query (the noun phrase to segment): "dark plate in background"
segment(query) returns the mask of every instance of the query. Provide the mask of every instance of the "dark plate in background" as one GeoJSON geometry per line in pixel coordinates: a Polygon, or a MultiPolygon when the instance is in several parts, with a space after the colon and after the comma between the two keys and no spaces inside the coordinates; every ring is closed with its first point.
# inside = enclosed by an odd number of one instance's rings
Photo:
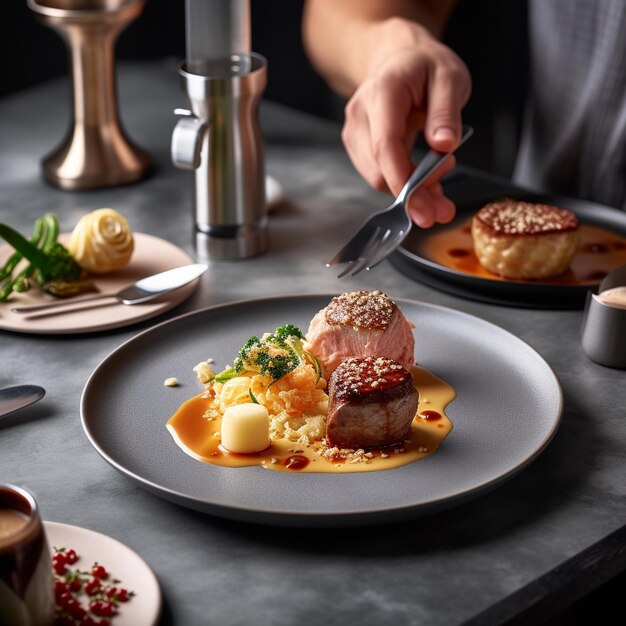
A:
{"type": "MultiPolygon", "coordinates": [[[[431,259],[425,251],[428,239],[442,230],[456,227],[467,220],[484,205],[498,197],[492,195],[481,200],[457,206],[457,216],[451,224],[425,229],[413,228],[404,242],[390,258],[392,265],[409,277],[446,292],[465,298],[495,304],[544,309],[576,309],[583,308],[588,291],[594,289],[593,285],[552,284],[537,282],[509,281],[476,276],[443,265],[431,259]]],[[[582,223],[602,227],[622,236],[626,236],[626,213],[609,207],[582,200],[551,195],[525,193],[508,195],[516,199],[556,205],[573,211],[582,223]]]]}

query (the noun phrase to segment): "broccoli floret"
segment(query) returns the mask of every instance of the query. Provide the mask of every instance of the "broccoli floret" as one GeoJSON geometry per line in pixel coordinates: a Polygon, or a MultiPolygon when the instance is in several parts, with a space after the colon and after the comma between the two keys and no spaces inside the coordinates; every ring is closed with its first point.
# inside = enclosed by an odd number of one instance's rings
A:
{"type": "Polygon", "coordinates": [[[292,349],[287,347],[277,349],[270,344],[266,344],[259,347],[255,353],[253,359],[252,364],[257,367],[260,374],[264,375],[268,375],[275,380],[280,379],[292,371],[300,364],[300,360],[297,355],[292,349]]]}
{"type": "Polygon", "coordinates": [[[250,355],[253,348],[258,347],[261,343],[258,337],[252,335],[245,343],[240,350],[233,364],[233,369],[238,373],[242,373],[246,369],[245,364],[250,361],[250,355]]]}
{"type": "Polygon", "coordinates": [[[276,328],[273,337],[278,341],[285,341],[289,337],[295,337],[304,340],[305,338],[303,334],[300,329],[291,324],[286,324],[276,328]]]}
{"type": "Polygon", "coordinates": [[[302,344],[304,336],[298,328],[289,324],[275,328],[274,333],[265,335],[261,338],[253,336],[248,339],[240,350],[232,365],[216,376],[215,381],[223,382],[243,373],[250,372],[266,375],[275,380],[280,379],[295,369],[301,363],[303,351],[302,344]]]}
{"type": "Polygon", "coordinates": [[[53,280],[62,280],[69,281],[79,279],[82,271],[80,267],[62,244],[58,242],[55,242],[44,251],[47,258],[45,265],[37,267],[36,275],[37,281],[43,284],[53,280]]]}

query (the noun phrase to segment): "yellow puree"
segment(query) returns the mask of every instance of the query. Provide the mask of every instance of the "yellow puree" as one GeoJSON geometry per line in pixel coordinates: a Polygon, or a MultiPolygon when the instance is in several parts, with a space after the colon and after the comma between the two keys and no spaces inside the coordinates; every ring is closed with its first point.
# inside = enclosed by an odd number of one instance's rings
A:
{"type": "Polygon", "coordinates": [[[188,454],[196,459],[207,463],[228,467],[260,466],[277,471],[339,473],[364,472],[395,468],[421,459],[434,453],[454,427],[444,412],[445,408],[456,396],[454,388],[422,367],[414,367],[411,372],[414,384],[419,393],[419,403],[416,416],[413,421],[409,443],[401,446],[372,451],[374,458],[359,462],[327,459],[318,454],[319,444],[313,443],[308,446],[284,439],[277,439],[264,451],[251,454],[238,454],[229,452],[220,445],[221,418],[209,420],[203,417],[212,400],[199,394],[183,403],[167,423],[167,427],[177,444],[188,454]],[[296,470],[287,468],[286,460],[295,456],[303,466],[296,470]],[[441,415],[440,419],[424,419],[432,411],[441,415]],[[300,457],[306,457],[307,463],[300,457]]]}

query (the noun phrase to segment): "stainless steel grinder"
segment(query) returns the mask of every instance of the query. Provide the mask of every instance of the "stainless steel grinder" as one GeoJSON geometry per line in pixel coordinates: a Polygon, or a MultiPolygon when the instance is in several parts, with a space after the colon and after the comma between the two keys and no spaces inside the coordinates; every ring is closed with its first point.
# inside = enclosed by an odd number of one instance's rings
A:
{"type": "Polygon", "coordinates": [[[263,141],[258,116],[259,103],[267,81],[267,62],[262,56],[250,52],[250,23],[249,0],[186,0],[186,61],[179,69],[182,85],[189,98],[191,110],[176,109],[175,113],[181,116],[174,130],[172,138],[172,160],[177,167],[195,171],[195,188],[194,201],[195,231],[194,238],[197,257],[202,261],[246,258],[265,252],[268,244],[263,141]]]}

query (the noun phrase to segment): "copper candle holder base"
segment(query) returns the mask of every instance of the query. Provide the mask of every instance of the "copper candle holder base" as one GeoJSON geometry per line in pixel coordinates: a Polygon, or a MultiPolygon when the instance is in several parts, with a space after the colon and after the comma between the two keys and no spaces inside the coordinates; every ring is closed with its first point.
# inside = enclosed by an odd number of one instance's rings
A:
{"type": "Polygon", "coordinates": [[[151,167],[148,156],[128,139],[120,125],[116,95],[114,49],[115,40],[121,31],[142,12],[146,0],[27,0],[29,8],[35,12],[43,23],[57,31],[65,41],[70,52],[73,95],[73,118],[69,132],[61,146],[43,160],[43,172],[45,179],[55,186],[69,190],[116,186],[135,182],[145,177],[151,167]]]}

